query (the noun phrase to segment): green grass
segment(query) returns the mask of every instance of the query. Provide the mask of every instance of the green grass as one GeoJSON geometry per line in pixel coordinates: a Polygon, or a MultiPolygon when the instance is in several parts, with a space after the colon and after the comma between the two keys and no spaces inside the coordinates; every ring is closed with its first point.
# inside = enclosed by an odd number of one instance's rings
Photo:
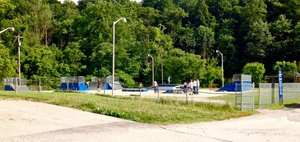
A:
{"type": "Polygon", "coordinates": [[[62,106],[78,109],[95,113],[103,114],[120,118],[131,120],[138,122],[153,124],[167,124],[190,123],[212,121],[221,120],[240,117],[247,116],[257,113],[257,111],[240,111],[231,105],[227,104],[204,103],[200,102],[191,102],[187,104],[183,101],[172,100],[163,98],[158,101],[154,99],[147,99],[124,97],[115,97],[100,95],[93,95],[78,93],[67,93],[57,92],[53,93],[33,92],[19,92],[17,95],[13,92],[8,92],[0,91],[0,99],[17,99],[42,102],[62,106]]]}
{"type": "Polygon", "coordinates": [[[291,107],[300,103],[300,98],[292,100],[291,100],[284,102],[284,104],[283,105],[279,105],[278,103],[263,107],[261,108],[273,110],[277,110],[286,108],[291,107]]]}

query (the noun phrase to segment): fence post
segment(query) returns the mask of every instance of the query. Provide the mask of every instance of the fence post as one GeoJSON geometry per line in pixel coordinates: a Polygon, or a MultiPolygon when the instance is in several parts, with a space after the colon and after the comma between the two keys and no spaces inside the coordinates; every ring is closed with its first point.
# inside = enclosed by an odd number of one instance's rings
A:
{"type": "Polygon", "coordinates": [[[255,100],[254,102],[255,98],[255,83],[253,81],[253,103],[252,108],[254,111],[255,104],[255,100]]]}
{"type": "Polygon", "coordinates": [[[158,97],[157,98],[159,102],[159,85],[157,85],[157,87],[158,97]]]}
{"type": "Polygon", "coordinates": [[[243,110],[243,87],[244,83],[243,85],[243,80],[242,78],[241,85],[241,110],[243,110]]]}
{"type": "Polygon", "coordinates": [[[235,105],[237,108],[237,82],[235,85],[235,105]]]}
{"type": "Polygon", "coordinates": [[[140,98],[141,96],[141,89],[142,87],[140,85],[140,98]]]}
{"type": "Polygon", "coordinates": [[[39,78],[39,92],[41,92],[41,80],[39,78]]]}
{"type": "Polygon", "coordinates": [[[259,83],[259,109],[261,106],[261,85],[263,84],[259,83]]]}
{"type": "Polygon", "coordinates": [[[104,94],[105,96],[105,92],[107,84],[105,82],[104,94]]]}
{"type": "Polygon", "coordinates": [[[18,78],[15,78],[15,92],[17,95],[18,89],[18,78]]]}
{"type": "Polygon", "coordinates": [[[188,90],[186,86],[185,90],[186,94],[186,102],[188,105],[188,92],[187,94],[188,90]]]}
{"type": "Polygon", "coordinates": [[[273,104],[272,103],[272,92],[273,94],[272,88],[272,84],[269,84],[270,97],[269,95],[270,98],[269,105],[273,104]]]}

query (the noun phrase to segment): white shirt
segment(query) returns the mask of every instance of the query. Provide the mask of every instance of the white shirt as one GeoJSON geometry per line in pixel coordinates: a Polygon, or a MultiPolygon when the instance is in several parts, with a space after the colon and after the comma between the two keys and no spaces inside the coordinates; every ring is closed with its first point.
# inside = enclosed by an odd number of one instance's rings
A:
{"type": "Polygon", "coordinates": [[[197,83],[196,79],[193,83],[194,87],[198,86],[197,85],[197,83]]]}
{"type": "Polygon", "coordinates": [[[197,85],[199,88],[200,84],[200,81],[198,79],[197,81],[197,85]]]}
{"type": "Polygon", "coordinates": [[[153,83],[155,87],[157,86],[157,82],[155,80],[154,83],[153,83]]]}
{"type": "Polygon", "coordinates": [[[190,82],[190,88],[193,88],[193,82],[190,82]]]}

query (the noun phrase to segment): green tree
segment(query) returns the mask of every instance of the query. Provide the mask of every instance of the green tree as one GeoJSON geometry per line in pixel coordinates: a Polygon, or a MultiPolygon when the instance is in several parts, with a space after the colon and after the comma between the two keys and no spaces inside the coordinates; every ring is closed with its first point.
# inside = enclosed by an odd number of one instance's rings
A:
{"type": "Polygon", "coordinates": [[[262,63],[254,62],[252,63],[247,63],[243,68],[243,74],[247,74],[252,76],[253,83],[254,81],[256,85],[256,86],[260,83],[261,83],[265,73],[265,68],[263,64],[262,63]]]}
{"type": "Polygon", "coordinates": [[[213,30],[213,29],[204,26],[200,26],[200,27],[196,29],[195,34],[195,38],[198,42],[197,43],[197,48],[200,48],[201,54],[204,59],[205,59],[210,56],[212,49],[212,47],[215,42],[215,37],[214,39],[215,34],[213,30]]]}
{"type": "Polygon", "coordinates": [[[265,51],[268,46],[272,43],[273,38],[270,32],[269,31],[268,24],[262,21],[263,20],[258,20],[260,21],[254,22],[251,26],[250,24],[250,28],[249,32],[245,38],[246,42],[247,41],[245,54],[248,55],[248,61],[250,60],[254,60],[258,61],[258,60],[262,61],[263,58],[267,56],[266,55],[265,51]]]}
{"type": "Polygon", "coordinates": [[[9,51],[9,50],[0,43],[0,72],[1,72],[0,76],[1,84],[3,83],[4,78],[13,77],[17,76],[17,71],[16,73],[17,66],[18,66],[16,61],[10,56],[9,51]]]}
{"type": "Polygon", "coordinates": [[[296,61],[292,62],[289,62],[283,61],[281,62],[275,62],[277,63],[273,66],[273,70],[276,71],[288,72],[292,72],[297,71],[297,66],[296,61]]]}
{"type": "Polygon", "coordinates": [[[215,58],[210,58],[212,59],[207,59],[206,62],[206,66],[204,74],[204,82],[210,84],[214,84],[215,82],[215,80],[221,80],[221,77],[222,75],[220,66],[218,66],[218,60],[215,58]]]}

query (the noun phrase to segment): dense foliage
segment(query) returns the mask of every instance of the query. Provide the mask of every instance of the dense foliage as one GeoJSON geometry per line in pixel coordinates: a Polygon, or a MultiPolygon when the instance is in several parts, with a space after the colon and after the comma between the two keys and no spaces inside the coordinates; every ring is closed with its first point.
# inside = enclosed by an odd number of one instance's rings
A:
{"type": "Polygon", "coordinates": [[[252,63],[247,63],[243,68],[243,74],[247,74],[252,75],[252,81],[256,83],[256,85],[257,87],[259,83],[262,82],[264,76],[265,70],[264,65],[260,63],[256,62],[252,63]]]}
{"type": "Polygon", "coordinates": [[[155,60],[155,78],[160,83],[162,77],[161,73],[163,64],[165,82],[168,75],[172,77],[171,83],[181,83],[186,80],[198,78],[205,83],[220,82],[221,73],[215,50],[220,50],[224,55],[225,78],[231,78],[233,74],[242,72],[242,67],[249,62],[259,62],[265,64],[267,74],[275,74],[274,64],[278,61],[299,61],[300,43],[300,0],[294,0],[169,0],[145,0],[142,4],[125,0],[81,0],[77,5],[70,1],[66,1],[62,4],[56,0],[0,0],[0,29],[13,26],[16,30],[14,32],[8,31],[0,35],[0,68],[1,72],[0,79],[11,76],[15,76],[17,72],[17,44],[14,37],[19,34],[23,37],[22,41],[21,58],[22,75],[28,79],[47,78],[53,78],[72,75],[97,76],[102,77],[111,75],[112,67],[112,23],[122,17],[127,18],[127,23],[122,22],[116,23],[116,73],[125,84],[132,85],[136,82],[142,82],[146,84],[151,84],[151,62],[146,62],[146,54],[151,54],[155,60]]]}

